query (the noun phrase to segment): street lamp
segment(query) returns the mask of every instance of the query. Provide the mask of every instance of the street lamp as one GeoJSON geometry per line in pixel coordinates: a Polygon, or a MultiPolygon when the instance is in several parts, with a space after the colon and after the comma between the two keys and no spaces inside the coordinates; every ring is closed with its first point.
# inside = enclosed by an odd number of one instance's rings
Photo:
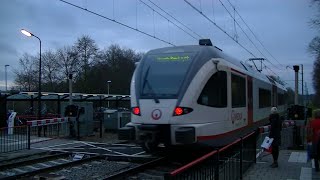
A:
{"type": "Polygon", "coordinates": [[[38,87],[38,119],[41,119],[41,42],[40,38],[28,31],[23,29],[21,29],[21,33],[22,33],[27,36],[30,37],[32,36],[37,38],[39,40],[40,44],[40,52],[39,67],[39,79],[38,84],[39,82],[38,87]]]}
{"type": "MultiPolygon", "coordinates": [[[[113,81],[109,80],[107,81],[108,85],[108,97],[109,95],[109,89],[110,83],[113,81]]],[[[109,107],[109,99],[108,101],[108,109],[109,107]]]]}
{"type": "Polygon", "coordinates": [[[6,92],[7,90],[7,67],[10,65],[5,65],[5,80],[6,92]]]}

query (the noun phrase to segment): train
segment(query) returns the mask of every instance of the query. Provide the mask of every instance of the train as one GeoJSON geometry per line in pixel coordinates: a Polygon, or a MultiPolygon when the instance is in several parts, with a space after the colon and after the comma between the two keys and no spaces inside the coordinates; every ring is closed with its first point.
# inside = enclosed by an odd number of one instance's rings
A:
{"type": "Polygon", "coordinates": [[[151,50],[145,54],[139,62],[132,77],[130,90],[132,113],[131,121],[126,126],[119,129],[118,134],[120,140],[130,140],[140,144],[148,152],[156,151],[160,143],[166,147],[200,144],[207,144],[213,146],[222,146],[254,130],[258,127],[269,123],[268,119],[271,107],[276,107],[282,117],[286,111],[285,94],[287,89],[272,78],[258,71],[251,66],[227,55],[219,47],[213,46],[210,39],[200,39],[198,45],[191,45],[168,47],[151,50]]]}

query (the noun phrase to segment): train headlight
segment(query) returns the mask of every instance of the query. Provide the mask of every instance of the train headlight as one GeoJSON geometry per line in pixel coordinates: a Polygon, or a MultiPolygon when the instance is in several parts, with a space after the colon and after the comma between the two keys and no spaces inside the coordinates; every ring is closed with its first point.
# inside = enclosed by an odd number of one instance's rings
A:
{"type": "Polygon", "coordinates": [[[193,111],[193,109],[192,108],[184,107],[176,107],[174,111],[173,116],[178,116],[182,115],[187,114],[193,111]]]}
{"type": "Polygon", "coordinates": [[[133,107],[132,109],[132,113],[135,115],[141,116],[140,109],[139,107],[133,107]]]}

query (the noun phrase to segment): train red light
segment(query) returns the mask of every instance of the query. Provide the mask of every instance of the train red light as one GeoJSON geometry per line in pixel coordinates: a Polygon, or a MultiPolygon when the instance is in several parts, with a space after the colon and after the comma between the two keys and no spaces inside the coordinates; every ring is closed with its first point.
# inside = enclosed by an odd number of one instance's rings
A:
{"type": "Polygon", "coordinates": [[[132,112],[135,116],[136,115],[140,116],[141,115],[140,112],[140,108],[138,107],[134,107],[132,108],[132,112]]]}
{"type": "Polygon", "coordinates": [[[183,114],[183,109],[181,107],[177,107],[174,112],[175,112],[175,115],[178,116],[183,114]]]}
{"type": "Polygon", "coordinates": [[[173,113],[174,116],[178,116],[182,115],[187,114],[193,111],[193,109],[185,107],[176,107],[174,111],[174,115],[173,113]]]}

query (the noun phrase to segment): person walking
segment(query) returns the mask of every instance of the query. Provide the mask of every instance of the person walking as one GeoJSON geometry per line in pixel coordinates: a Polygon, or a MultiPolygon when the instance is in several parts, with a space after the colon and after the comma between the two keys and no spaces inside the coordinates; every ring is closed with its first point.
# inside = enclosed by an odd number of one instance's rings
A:
{"type": "Polygon", "coordinates": [[[315,171],[319,172],[319,162],[320,158],[319,147],[320,143],[319,145],[320,127],[320,110],[315,110],[314,113],[314,118],[311,122],[310,124],[312,141],[312,158],[314,159],[315,165],[315,171]]]}
{"type": "Polygon", "coordinates": [[[272,147],[272,152],[273,162],[271,165],[272,168],[277,168],[278,166],[279,148],[279,147],[281,143],[281,135],[282,123],[279,116],[278,111],[276,107],[272,107],[271,109],[271,113],[269,117],[270,124],[271,126],[269,136],[271,138],[273,138],[272,147]]]}

